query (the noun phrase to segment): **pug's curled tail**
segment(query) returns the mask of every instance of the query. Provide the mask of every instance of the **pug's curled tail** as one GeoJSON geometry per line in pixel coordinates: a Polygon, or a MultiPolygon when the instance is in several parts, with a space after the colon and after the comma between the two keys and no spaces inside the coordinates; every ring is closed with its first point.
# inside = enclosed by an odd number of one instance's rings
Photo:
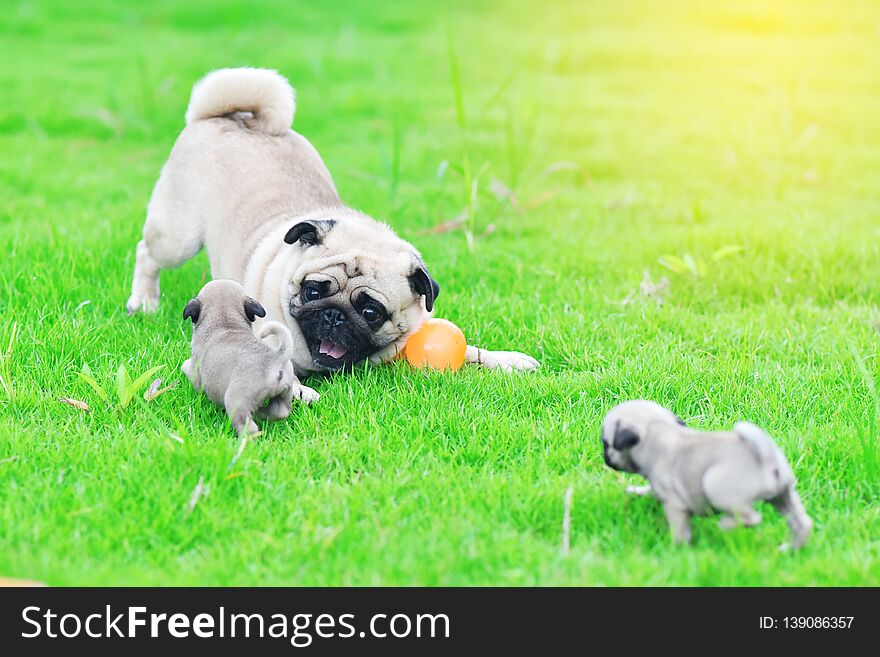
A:
{"type": "Polygon", "coordinates": [[[775,484],[781,488],[785,488],[794,484],[795,479],[790,467],[782,451],[771,437],[759,427],[747,422],[739,422],[734,427],[734,432],[747,442],[757,457],[760,463],[767,468],[768,473],[772,475],[775,484]]]}
{"type": "Polygon", "coordinates": [[[277,350],[279,356],[286,360],[292,359],[294,351],[292,337],[288,328],[279,322],[275,321],[267,321],[262,326],[257,334],[258,339],[277,350]],[[266,339],[273,335],[275,339],[270,342],[266,339]]]}
{"type": "Polygon", "coordinates": [[[791,548],[798,549],[804,545],[811,534],[813,523],[806,511],[795,487],[795,478],[783,452],[766,432],[756,426],[746,422],[740,422],[735,425],[734,432],[750,445],[760,461],[765,478],[767,500],[777,509],[786,520],[792,534],[791,548]]]}
{"type": "Polygon", "coordinates": [[[294,91],[286,79],[274,70],[244,67],[221,69],[211,72],[195,84],[186,114],[186,125],[200,120],[237,114],[239,119],[249,128],[272,135],[283,135],[289,130],[292,123],[295,109],[294,91]]]}

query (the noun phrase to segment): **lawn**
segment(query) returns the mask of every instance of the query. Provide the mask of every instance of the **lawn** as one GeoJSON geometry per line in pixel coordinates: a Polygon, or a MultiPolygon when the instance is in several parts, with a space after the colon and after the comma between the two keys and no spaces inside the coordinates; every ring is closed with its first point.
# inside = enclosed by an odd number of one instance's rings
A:
{"type": "Polygon", "coordinates": [[[80,2],[11,0],[0,19],[0,346],[0,575],[37,579],[53,585],[880,585],[880,362],[880,5],[868,2],[458,2],[80,2]],[[164,277],[158,314],[128,318],[124,308],[146,201],[182,122],[192,83],[213,67],[271,66],[289,77],[299,93],[295,127],[319,148],[347,202],[388,221],[419,247],[442,288],[436,315],[455,321],[478,346],[531,352],[543,363],[539,373],[516,376],[480,370],[427,374],[398,364],[310,382],[323,397],[241,447],[223,414],[190,387],[178,368],[188,353],[189,327],[181,309],[210,275],[204,254],[164,277]],[[657,501],[624,494],[635,478],[605,468],[599,446],[600,419],[612,405],[627,398],[653,398],[701,429],[727,428],[743,418],[765,427],[784,446],[816,532],[799,554],[779,552],[788,530],[768,506],[762,527],[723,533],[712,518],[696,520],[694,546],[674,548],[657,501]],[[115,388],[121,365],[132,379],[156,366],[168,391],[147,402],[140,387],[123,408],[115,388]],[[561,553],[563,498],[572,487],[571,552],[561,553]],[[108,400],[78,374],[86,363],[108,400]],[[89,412],[58,401],[62,397],[84,401],[89,412]]]}

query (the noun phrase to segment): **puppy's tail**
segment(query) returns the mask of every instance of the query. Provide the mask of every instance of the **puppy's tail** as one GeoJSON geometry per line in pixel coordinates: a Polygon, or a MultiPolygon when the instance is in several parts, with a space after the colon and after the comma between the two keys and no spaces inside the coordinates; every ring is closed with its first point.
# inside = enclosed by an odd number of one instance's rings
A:
{"type": "Polygon", "coordinates": [[[751,448],[771,479],[770,487],[781,490],[793,485],[795,481],[794,476],[783,452],[769,435],[757,426],[747,422],[739,422],[734,427],[734,432],[744,440],[751,448]]]}
{"type": "Polygon", "coordinates": [[[273,135],[283,135],[289,130],[293,120],[295,108],[294,91],[286,79],[274,70],[251,68],[228,68],[212,71],[195,84],[186,114],[186,125],[204,119],[225,116],[236,113],[244,113],[241,118],[249,128],[273,135]]]}
{"type": "Polygon", "coordinates": [[[261,327],[257,335],[259,339],[277,350],[279,356],[286,360],[292,359],[294,351],[292,336],[288,328],[279,322],[275,321],[266,321],[261,327]],[[271,336],[275,338],[271,342],[267,340],[271,336]]]}
{"type": "Polygon", "coordinates": [[[795,479],[793,473],[783,452],[768,434],[756,426],[746,422],[740,422],[735,425],[734,432],[750,445],[759,459],[765,478],[767,500],[784,516],[792,534],[791,548],[797,549],[803,546],[809,537],[814,523],[807,514],[795,488],[795,479]]]}

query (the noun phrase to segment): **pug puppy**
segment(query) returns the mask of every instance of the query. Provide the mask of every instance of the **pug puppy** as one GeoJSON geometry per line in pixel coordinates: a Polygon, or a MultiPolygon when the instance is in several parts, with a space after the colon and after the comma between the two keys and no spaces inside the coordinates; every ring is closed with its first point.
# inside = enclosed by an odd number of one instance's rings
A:
{"type": "MultiPolygon", "coordinates": [[[[349,369],[362,361],[383,362],[396,357],[410,335],[430,317],[440,290],[415,247],[398,237],[390,227],[343,204],[319,154],[305,138],[290,129],[294,111],[294,92],[286,80],[273,70],[244,68],[215,70],[195,85],[186,115],[186,127],[179,136],[153,190],[141,239],[137,246],[131,295],[127,303],[128,313],[155,311],[159,303],[159,271],[180,265],[205,247],[213,277],[240,281],[248,295],[263,300],[267,320],[285,322],[293,337],[293,366],[298,376],[349,369]]],[[[496,352],[470,347],[466,356],[467,362],[509,371],[537,369],[537,360],[519,352],[496,352]]]]}
{"type": "Polygon", "coordinates": [[[768,501],[784,516],[792,534],[792,548],[800,548],[809,537],[812,526],[795,488],[795,478],[782,451],[764,431],[747,422],[737,423],[732,432],[699,432],[690,429],[670,411],[651,401],[633,400],[618,405],[607,414],[602,424],[602,441],[605,463],[613,469],[643,475],[651,486],[630,491],[643,494],[652,493],[662,504],[676,543],[688,543],[691,538],[690,516],[719,511],[724,514],[719,523],[724,530],[738,525],[753,526],[760,524],[761,516],[752,506],[759,500],[768,501]]]}
{"type": "Polygon", "coordinates": [[[262,418],[279,420],[289,416],[293,396],[308,404],[318,399],[318,393],[300,383],[294,374],[292,365],[293,343],[289,330],[279,322],[265,322],[256,336],[251,325],[257,317],[264,317],[266,312],[260,303],[245,294],[243,287],[235,281],[218,279],[207,283],[197,296],[186,305],[183,317],[193,322],[191,358],[185,361],[181,368],[197,390],[204,391],[210,399],[225,409],[235,429],[240,435],[255,433],[259,430],[252,417],[255,411],[262,418]]]}

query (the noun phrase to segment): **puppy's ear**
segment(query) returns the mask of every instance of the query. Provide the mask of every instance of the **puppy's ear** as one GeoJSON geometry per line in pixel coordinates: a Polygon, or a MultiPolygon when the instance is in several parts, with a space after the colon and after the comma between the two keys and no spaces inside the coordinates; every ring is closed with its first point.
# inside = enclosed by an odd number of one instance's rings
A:
{"type": "Polygon", "coordinates": [[[637,444],[639,441],[639,437],[637,433],[631,429],[625,428],[622,429],[618,428],[615,433],[613,444],[614,448],[619,451],[630,448],[637,444]]]}
{"type": "Polygon", "coordinates": [[[426,269],[423,265],[419,265],[416,269],[408,278],[410,286],[414,294],[425,297],[425,306],[428,313],[433,310],[435,300],[439,295],[440,288],[436,281],[429,275],[426,269]]]}
{"type": "Polygon", "coordinates": [[[289,244],[299,243],[308,246],[316,245],[321,243],[325,234],[335,225],[336,220],[329,219],[327,220],[318,220],[299,222],[290,229],[285,236],[284,241],[289,244]]]}
{"type": "Polygon", "coordinates": [[[250,322],[254,322],[257,317],[266,317],[266,311],[260,303],[253,298],[247,297],[244,303],[244,309],[247,317],[250,322]]]}
{"type": "Polygon", "coordinates": [[[201,310],[201,302],[197,297],[189,301],[185,307],[183,315],[183,320],[190,319],[194,325],[197,321],[198,322],[201,310]]]}

